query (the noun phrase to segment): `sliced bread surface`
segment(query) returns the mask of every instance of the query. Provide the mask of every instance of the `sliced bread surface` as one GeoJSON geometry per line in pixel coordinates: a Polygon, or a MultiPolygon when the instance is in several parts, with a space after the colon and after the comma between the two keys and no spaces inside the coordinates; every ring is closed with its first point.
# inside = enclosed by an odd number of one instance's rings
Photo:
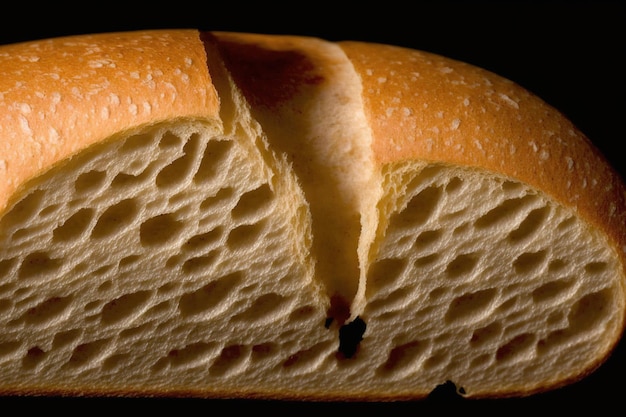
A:
{"type": "Polygon", "coordinates": [[[0,391],[18,394],[149,395],[334,400],[423,399],[437,386],[451,380],[470,397],[529,395],[583,378],[605,360],[621,336],[624,325],[626,210],[622,180],[578,129],[551,107],[520,87],[489,72],[436,55],[391,46],[287,36],[168,30],[80,36],[3,47],[2,128],[0,259],[0,391]]]}

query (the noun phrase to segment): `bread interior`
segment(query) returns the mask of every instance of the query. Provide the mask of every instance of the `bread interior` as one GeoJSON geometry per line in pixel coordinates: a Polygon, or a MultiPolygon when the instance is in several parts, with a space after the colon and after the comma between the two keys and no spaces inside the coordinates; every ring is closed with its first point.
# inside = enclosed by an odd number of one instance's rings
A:
{"type": "Polygon", "coordinates": [[[378,204],[380,222],[365,291],[367,301],[361,316],[368,326],[359,354],[377,376],[367,383],[395,384],[408,392],[422,386],[427,391],[449,379],[468,395],[489,395],[531,391],[567,380],[595,366],[598,358],[603,357],[621,330],[622,292],[615,278],[621,274],[620,265],[605,237],[580,219],[571,211],[556,203],[542,193],[514,180],[476,169],[425,162],[406,162],[386,166],[383,171],[385,195],[378,204]]]}
{"type": "Polygon", "coordinates": [[[72,157],[27,184],[0,220],[0,385],[1,391],[108,393],[196,393],[200,395],[265,394],[281,389],[299,392],[299,372],[313,372],[322,362],[331,360],[337,348],[336,337],[324,326],[329,302],[313,278],[314,263],[308,256],[310,241],[310,218],[308,206],[287,166],[268,151],[260,128],[251,120],[243,102],[238,99],[216,61],[211,67],[222,102],[223,132],[203,120],[173,120],[121,133],[72,157]]]}

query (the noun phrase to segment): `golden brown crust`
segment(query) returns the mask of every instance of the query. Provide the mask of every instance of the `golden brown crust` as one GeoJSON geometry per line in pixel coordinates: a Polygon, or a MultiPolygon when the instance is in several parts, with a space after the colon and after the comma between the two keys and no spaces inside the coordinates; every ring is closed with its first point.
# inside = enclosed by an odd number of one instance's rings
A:
{"type": "Polygon", "coordinates": [[[559,112],[515,83],[476,67],[430,53],[392,46],[354,42],[344,42],[340,44],[362,78],[365,110],[373,133],[373,150],[379,165],[413,159],[428,160],[481,168],[515,178],[543,191],[564,205],[573,209],[584,218],[604,231],[612,240],[623,264],[626,264],[626,193],[621,178],[585,136],[559,112]]]}
{"type": "Polygon", "coordinates": [[[199,117],[216,119],[219,108],[219,101],[207,69],[205,52],[197,30],[162,30],[74,36],[0,46],[0,211],[5,207],[10,197],[21,184],[61,160],[113,134],[142,125],[180,117],[199,117]]]}

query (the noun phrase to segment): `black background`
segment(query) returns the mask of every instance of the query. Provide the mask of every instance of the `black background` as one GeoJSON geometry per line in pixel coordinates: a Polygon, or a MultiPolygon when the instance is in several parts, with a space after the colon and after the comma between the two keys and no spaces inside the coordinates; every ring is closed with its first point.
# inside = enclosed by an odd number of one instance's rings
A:
{"type": "MultiPolygon", "coordinates": [[[[43,6],[22,2],[2,11],[4,24],[0,27],[0,44],[75,34],[158,28],[186,28],[318,36],[330,40],[355,40],[395,44],[437,53],[477,65],[504,76],[527,88],[564,113],[595,143],[622,175],[626,173],[622,143],[625,139],[626,99],[625,91],[626,17],[624,5],[617,1],[528,2],[444,1],[420,2],[411,1],[347,2],[253,2],[249,5],[229,0],[188,2],[175,0],[171,2],[85,2],[69,7],[55,1],[43,6]]],[[[0,416],[11,415],[9,408],[15,406],[23,413],[44,408],[49,412],[76,414],[129,411],[137,407],[141,414],[158,412],[182,415],[197,413],[204,415],[246,412],[260,413],[267,412],[310,414],[362,414],[425,415],[440,414],[446,411],[512,413],[522,411],[543,412],[553,408],[555,413],[590,410],[601,414],[623,411],[623,375],[626,370],[626,341],[623,341],[605,364],[584,380],[558,390],[521,399],[483,400],[465,400],[446,392],[424,401],[391,403],[298,403],[277,401],[180,399],[132,399],[0,398],[0,416]]]]}

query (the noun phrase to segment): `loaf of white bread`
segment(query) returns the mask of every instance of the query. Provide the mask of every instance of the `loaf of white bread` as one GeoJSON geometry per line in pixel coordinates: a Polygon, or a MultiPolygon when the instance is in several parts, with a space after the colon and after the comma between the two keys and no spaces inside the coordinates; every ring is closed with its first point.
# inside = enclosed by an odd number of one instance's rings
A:
{"type": "Polygon", "coordinates": [[[337,43],[306,37],[161,29],[64,37],[0,46],[0,393],[4,395],[143,396],[385,401],[424,398],[439,385],[451,380],[465,396],[474,398],[524,396],[557,388],[587,376],[607,359],[622,336],[626,307],[626,207],[623,180],[583,133],[554,108],[516,84],[480,68],[430,53],[393,46],[349,41],[337,43]]]}

